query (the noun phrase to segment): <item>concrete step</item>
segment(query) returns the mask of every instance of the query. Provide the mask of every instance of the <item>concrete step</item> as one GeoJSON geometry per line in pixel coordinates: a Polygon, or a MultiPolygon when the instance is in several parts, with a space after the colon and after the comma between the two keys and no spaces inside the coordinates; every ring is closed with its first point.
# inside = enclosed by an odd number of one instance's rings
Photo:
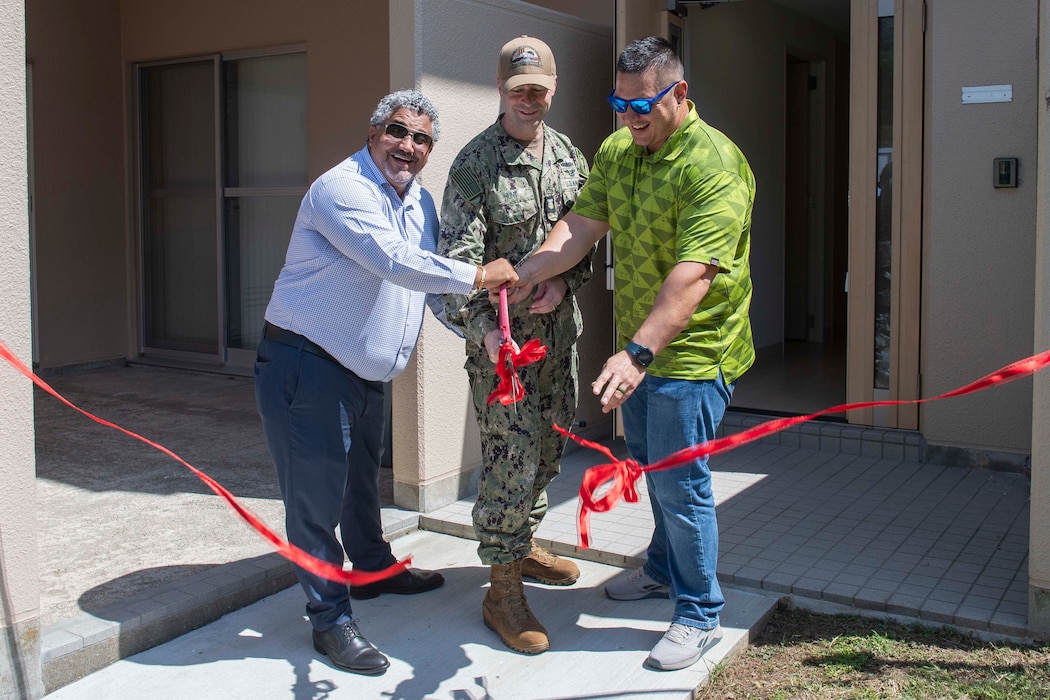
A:
{"type": "Polygon", "coordinates": [[[642,665],[649,651],[667,628],[673,610],[669,600],[613,601],[604,596],[604,582],[624,573],[623,568],[580,559],[581,579],[570,588],[528,585],[529,604],[550,634],[551,650],[531,657],[509,651],[481,620],[481,605],[489,571],[476,558],[476,541],[420,530],[393,542],[398,557],[412,555],[414,566],[444,570],[448,583],[437,591],[417,596],[387,596],[352,603],[364,634],[391,659],[391,668],[380,677],[355,676],[334,668],[312,650],[302,591],[296,586],[237,611],[199,629],[108,666],[49,695],[52,700],[211,697],[250,697],[258,700],[316,697],[319,692],[331,700],[404,698],[515,699],[600,697],[633,698],[689,698],[708,678],[711,669],[742,651],[763,627],[779,601],[776,596],[727,587],[723,619],[724,638],[693,667],[675,672],[656,672],[642,665]]]}

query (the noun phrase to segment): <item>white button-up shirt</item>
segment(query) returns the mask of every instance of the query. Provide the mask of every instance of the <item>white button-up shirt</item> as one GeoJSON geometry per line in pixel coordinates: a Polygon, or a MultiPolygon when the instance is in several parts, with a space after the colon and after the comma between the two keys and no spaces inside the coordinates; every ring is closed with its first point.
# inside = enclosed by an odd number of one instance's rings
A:
{"type": "MultiPolygon", "coordinates": [[[[299,333],[325,349],[343,365],[365,380],[388,381],[402,372],[410,358],[418,338],[428,294],[469,293],[477,274],[475,265],[438,256],[434,252],[439,223],[432,196],[413,179],[402,199],[381,173],[365,147],[315,180],[301,203],[285,259],[265,314],[267,322],[299,333]]],[[[439,300],[430,300],[432,308],[441,309],[439,300]]]]}

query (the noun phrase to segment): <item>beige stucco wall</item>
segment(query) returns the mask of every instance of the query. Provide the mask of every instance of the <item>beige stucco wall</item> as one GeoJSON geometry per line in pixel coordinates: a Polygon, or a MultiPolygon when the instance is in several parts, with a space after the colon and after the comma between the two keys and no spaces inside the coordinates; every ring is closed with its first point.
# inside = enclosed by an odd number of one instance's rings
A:
{"type": "MultiPolygon", "coordinates": [[[[1050,637],[1050,374],[1044,371],[1034,377],[1032,433],[1032,457],[1029,573],[1030,585],[1029,608],[1029,624],[1040,632],[1043,639],[1050,637]]],[[[1050,349],[1050,8],[1046,2],[1041,2],[1039,12],[1040,41],[1036,107],[1038,115],[1038,171],[1033,174],[1037,179],[1036,278],[1034,299],[1035,307],[1035,328],[1034,351],[1041,352],[1050,349]]]]}
{"type": "MultiPolygon", "coordinates": [[[[0,585],[3,604],[0,608],[0,697],[38,697],[42,695],[40,676],[39,576],[36,519],[35,466],[32,383],[0,359],[0,463],[0,585]]],[[[0,261],[0,339],[27,365],[31,360],[30,255],[28,228],[25,27],[24,9],[21,0],[0,0],[0,102],[3,106],[0,134],[0,248],[4,251],[0,261]]]]}
{"type": "Polygon", "coordinates": [[[576,17],[597,25],[612,29],[614,17],[614,3],[610,0],[524,0],[530,4],[540,6],[576,17]]]}
{"type": "Polygon", "coordinates": [[[182,0],[176,3],[165,0],[121,0],[121,37],[124,59],[128,62],[177,58],[183,56],[198,56],[232,50],[255,49],[304,41],[309,0],[182,0]]]}
{"type": "Polygon", "coordinates": [[[311,177],[317,176],[363,146],[367,138],[367,123],[378,101],[390,91],[389,71],[386,62],[379,59],[388,55],[391,45],[387,0],[367,0],[350,3],[343,0],[309,0],[306,4],[306,36],[308,51],[308,109],[309,170],[311,177]]]}
{"type": "MultiPolygon", "coordinates": [[[[934,0],[927,5],[928,86],[926,192],[928,220],[923,246],[923,394],[929,396],[949,390],[1032,353],[1036,239],[1036,107],[1043,101],[1036,82],[1038,0],[1019,0],[1000,4],[990,13],[986,3],[934,0]],[[1012,84],[1013,102],[963,105],[960,99],[962,86],[1012,84]],[[1020,157],[1018,189],[992,189],[992,161],[1001,156],[1020,157]]],[[[1028,454],[1031,446],[1032,381],[1024,380],[977,395],[927,405],[921,412],[921,429],[930,443],[1028,454]]]]}
{"type": "Polygon", "coordinates": [[[123,57],[126,64],[145,61],[305,44],[307,52],[309,174],[314,178],[361,147],[367,136],[367,122],[378,100],[388,92],[389,75],[385,59],[389,38],[387,0],[240,0],[190,0],[173,4],[165,0],[126,0],[122,3],[123,57]]]}
{"type": "Polygon", "coordinates": [[[33,66],[33,116],[35,135],[35,237],[38,315],[37,336],[41,368],[125,357],[128,338],[124,195],[124,156],[119,0],[101,0],[90,3],[56,2],[26,2],[26,58],[33,66]]]}
{"type": "Polygon", "coordinates": [[[723,5],[686,15],[689,92],[703,120],[726,133],[743,150],[756,176],[757,192],[752,221],[751,261],[754,296],[750,314],[755,342],[758,348],[781,342],[784,336],[785,177],[786,67],[788,53],[805,56],[810,61],[826,61],[828,79],[832,81],[836,67],[835,34],[827,27],[765,0],[723,5]]]}
{"type": "MultiPolygon", "coordinates": [[[[518,34],[530,34],[544,39],[555,53],[560,82],[547,123],[569,135],[589,159],[610,129],[609,111],[603,100],[611,84],[611,23],[599,25],[514,0],[446,0],[442,2],[392,3],[391,27],[413,27],[414,54],[392,53],[392,87],[414,85],[434,100],[441,114],[442,134],[421,179],[439,202],[450,164],[462,145],[497,118],[500,102],[495,85],[495,64],[501,45],[518,34]],[[468,42],[462,28],[470,26],[468,42]]],[[[468,391],[463,342],[428,316],[412,365],[394,384],[394,446],[395,498],[402,505],[427,511],[453,500],[470,485],[462,473],[480,464],[479,440],[468,391]]],[[[581,295],[586,330],[581,343],[581,406],[577,416],[604,437],[612,433],[608,416],[602,414],[587,385],[597,375],[611,348],[611,300],[604,290],[603,258],[599,258],[595,276],[581,295]]]]}

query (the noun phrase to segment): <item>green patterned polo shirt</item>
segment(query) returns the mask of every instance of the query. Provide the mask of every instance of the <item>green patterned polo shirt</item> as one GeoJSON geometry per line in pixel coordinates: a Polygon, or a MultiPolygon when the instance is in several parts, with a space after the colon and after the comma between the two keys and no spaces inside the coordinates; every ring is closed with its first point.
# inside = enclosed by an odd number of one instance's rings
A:
{"type": "Polygon", "coordinates": [[[719,272],[686,327],[655,359],[647,371],[654,376],[682,379],[715,379],[720,369],[726,382],[733,382],[755,361],[749,314],[752,291],[749,261],[751,216],[755,194],[755,179],[743,154],[726,136],[700,119],[691,100],[687,118],[655,154],[635,145],[627,128],[621,128],[606,139],[595,156],[590,176],[572,210],[581,216],[608,222],[611,231],[615,265],[614,309],[620,349],[629,341],[648,316],[662,284],[677,263],[688,261],[718,266],[719,272]]]}

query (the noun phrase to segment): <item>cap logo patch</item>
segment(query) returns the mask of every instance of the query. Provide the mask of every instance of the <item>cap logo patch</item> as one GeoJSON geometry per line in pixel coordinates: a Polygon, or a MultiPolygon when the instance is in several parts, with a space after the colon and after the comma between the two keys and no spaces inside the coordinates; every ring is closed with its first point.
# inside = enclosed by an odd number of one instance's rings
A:
{"type": "Polygon", "coordinates": [[[512,70],[528,66],[532,66],[537,68],[541,68],[542,64],[539,56],[535,50],[530,47],[526,46],[516,50],[511,57],[510,64],[512,70]]]}

